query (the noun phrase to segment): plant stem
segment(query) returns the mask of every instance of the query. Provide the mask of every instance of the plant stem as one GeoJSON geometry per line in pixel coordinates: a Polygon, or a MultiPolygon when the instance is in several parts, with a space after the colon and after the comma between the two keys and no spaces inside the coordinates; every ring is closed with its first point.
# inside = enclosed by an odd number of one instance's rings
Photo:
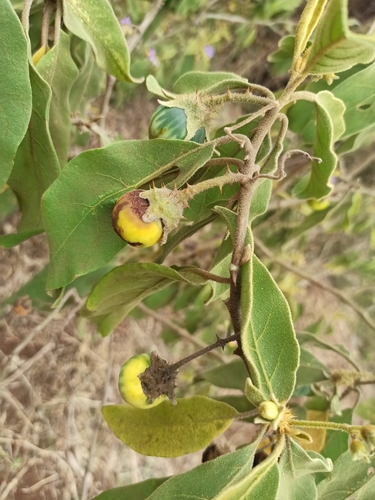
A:
{"type": "Polygon", "coordinates": [[[200,193],[214,187],[218,187],[222,190],[222,187],[228,184],[233,184],[237,182],[242,183],[247,182],[251,179],[247,176],[241,173],[233,173],[228,169],[226,174],[222,176],[208,179],[192,185],[188,185],[188,187],[182,190],[178,191],[178,196],[182,201],[186,203],[200,193]]]}
{"type": "Polygon", "coordinates": [[[225,277],[220,276],[209,272],[199,268],[194,267],[191,271],[209,280],[224,284],[230,284],[230,279],[225,277]]]}
{"type": "Polygon", "coordinates": [[[44,7],[42,23],[41,38],[41,46],[44,47],[48,47],[48,39],[50,20],[52,12],[54,8],[54,4],[52,1],[48,0],[44,7]]]}
{"type": "Polygon", "coordinates": [[[294,427],[311,428],[324,429],[331,430],[335,430],[348,433],[348,434],[352,434],[361,431],[361,426],[353,425],[342,423],[319,421],[296,420],[294,419],[290,421],[290,425],[294,427]]]}
{"type": "Polygon", "coordinates": [[[22,19],[22,25],[25,33],[28,38],[29,26],[29,21],[30,11],[32,6],[33,0],[25,0],[24,6],[21,19],[22,19]]]}
{"type": "Polygon", "coordinates": [[[179,369],[183,365],[188,363],[194,359],[199,357],[210,351],[219,347],[225,348],[223,347],[230,342],[234,341],[238,341],[239,337],[237,334],[232,334],[232,335],[224,339],[218,337],[216,342],[188,356],[173,364],[169,366],[170,372],[175,371],[179,369]]]}

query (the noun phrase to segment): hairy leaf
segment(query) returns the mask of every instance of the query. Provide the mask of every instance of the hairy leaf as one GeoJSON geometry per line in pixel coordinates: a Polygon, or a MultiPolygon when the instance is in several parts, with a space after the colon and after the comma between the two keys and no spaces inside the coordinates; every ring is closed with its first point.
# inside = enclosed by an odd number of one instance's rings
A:
{"type": "MultiPolygon", "coordinates": [[[[193,498],[205,500],[213,500],[222,499],[221,495],[225,495],[231,487],[249,475],[252,470],[255,452],[259,442],[259,438],[255,442],[232,453],[223,455],[211,461],[205,463],[185,473],[171,478],[152,494],[148,500],[189,500],[193,498]]],[[[233,496],[230,500],[237,500],[237,497],[233,496]]]]}
{"type": "Polygon", "coordinates": [[[344,117],[346,128],[342,138],[343,139],[358,133],[372,125],[375,121],[375,91],[373,83],[375,80],[375,62],[371,65],[348,78],[333,89],[333,93],[337,98],[342,100],[346,107],[344,117]]]}
{"type": "Polygon", "coordinates": [[[111,489],[103,492],[93,498],[92,500],[147,500],[152,493],[162,484],[169,478],[167,477],[165,478],[154,478],[143,481],[140,483],[132,484],[127,486],[123,486],[111,489]]]}
{"type": "Polygon", "coordinates": [[[306,66],[306,72],[316,75],[321,75],[341,72],[346,70],[359,63],[369,63],[375,58],[375,43],[368,37],[357,35],[351,32],[348,27],[347,0],[330,0],[318,24],[310,50],[306,66]]]}
{"type": "Polygon", "coordinates": [[[98,67],[94,59],[92,50],[89,44],[83,41],[82,40],[83,47],[80,48],[83,52],[83,63],[79,70],[79,74],[76,80],[74,82],[69,97],[71,112],[81,114],[84,118],[86,108],[89,100],[94,98],[100,95],[102,87],[104,87],[105,79],[105,74],[98,67]]]}
{"type": "Polygon", "coordinates": [[[295,35],[288,35],[280,40],[278,43],[278,50],[272,53],[268,56],[267,60],[272,63],[272,70],[274,74],[280,75],[284,75],[290,70],[292,63],[295,40],[295,35]]]}
{"type": "MultiPolygon", "coordinates": [[[[248,262],[241,266],[241,320],[242,326],[241,335],[243,351],[248,361],[253,385],[263,393],[265,400],[269,400],[274,395],[279,401],[288,400],[293,392],[299,360],[299,347],[295,335],[288,304],[272,277],[254,254],[248,262]]],[[[233,239],[235,232],[237,217],[233,212],[221,207],[216,210],[225,221],[233,239]]],[[[245,241],[253,247],[250,231],[245,241]]]]}
{"type": "Polygon", "coordinates": [[[158,139],[154,141],[122,141],[100,149],[84,152],[77,156],[65,167],[57,180],[46,192],[43,199],[43,215],[50,248],[51,263],[48,284],[49,289],[59,288],[72,281],[75,277],[97,269],[108,262],[125,246],[125,242],[113,231],[111,215],[114,206],[119,197],[126,192],[144,185],[148,186],[151,181],[175,166],[180,167],[180,173],[176,180],[177,187],[187,179],[211,157],[212,147],[207,145],[199,146],[191,142],[158,139]],[[61,210],[65,212],[61,218],[61,210]]]}
{"type": "Polygon", "coordinates": [[[34,236],[43,232],[43,229],[30,229],[13,234],[0,235],[0,247],[9,248],[15,247],[24,241],[34,236]]]}
{"type": "Polygon", "coordinates": [[[319,483],[318,488],[318,496],[319,500],[349,500],[356,497],[362,500],[372,500],[374,496],[375,486],[375,477],[374,473],[375,461],[375,457],[372,457],[369,464],[365,461],[353,461],[351,452],[348,451],[343,454],[335,461],[333,470],[327,478],[319,483]]]}
{"type": "Polygon", "coordinates": [[[123,405],[103,406],[102,411],[103,415],[108,424],[117,437],[134,450],[147,456],[176,457],[202,449],[210,443],[212,439],[223,432],[231,423],[234,417],[238,414],[236,410],[228,405],[203,396],[195,396],[187,399],[177,399],[177,405],[172,405],[170,401],[166,401],[155,407],[146,410],[135,408],[129,405],[123,405]]]}
{"type": "MultiPolygon", "coordinates": [[[[299,362],[299,348],[296,340],[289,307],[286,300],[270,274],[261,262],[253,255],[253,263],[252,276],[242,282],[241,289],[251,287],[252,297],[251,317],[242,326],[242,347],[245,354],[250,363],[250,368],[253,383],[265,396],[268,401],[274,395],[279,401],[288,400],[293,392],[296,380],[296,373],[299,362]]],[[[246,304],[241,301],[241,309],[245,310],[246,304]]]]}
{"type": "Polygon", "coordinates": [[[341,100],[337,99],[328,91],[323,91],[318,93],[315,97],[316,124],[313,148],[314,156],[323,160],[319,163],[313,160],[310,173],[300,180],[293,189],[293,194],[299,198],[320,198],[326,195],[332,190],[328,184],[330,176],[335,168],[337,161],[337,157],[333,149],[333,144],[342,134],[345,128],[343,118],[345,107],[341,100]]]}
{"type": "Polygon", "coordinates": [[[203,379],[218,387],[238,389],[244,391],[246,379],[248,375],[246,368],[242,360],[236,360],[229,363],[220,365],[199,374],[197,379],[203,379]]]}
{"type": "Polygon", "coordinates": [[[127,45],[123,34],[110,4],[107,0],[63,0],[64,14],[64,22],[69,30],[78,37],[88,42],[92,47],[98,66],[104,71],[114,76],[121,81],[140,83],[143,79],[134,79],[130,73],[130,57],[127,45]]]}
{"type": "Polygon", "coordinates": [[[59,175],[60,168],[57,156],[51,138],[48,125],[51,96],[51,91],[49,86],[39,75],[32,65],[30,65],[30,79],[32,90],[32,112],[27,131],[20,145],[15,158],[13,170],[8,181],[9,185],[16,194],[22,214],[18,230],[24,234],[29,231],[36,233],[43,229],[42,211],[41,207],[43,194],[59,175]]]}
{"type": "MultiPolygon", "coordinates": [[[[341,454],[345,453],[348,449],[349,442],[349,438],[346,433],[340,432],[333,430],[328,430],[326,434],[325,443],[321,453],[323,456],[330,459],[334,462],[338,459],[341,454]]],[[[343,410],[341,415],[330,416],[330,422],[352,424],[353,410],[350,408],[348,408],[343,410]]]]}
{"type": "Polygon", "coordinates": [[[27,42],[20,22],[9,0],[4,0],[1,7],[0,24],[0,128],[0,158],[1,162],[0,173],[0,191],[2,190],[13,167],[13,163],[18,147],[26,132],[32,109],[32,93],[29,75],[27,42]]]}
{"type": "Polygon", "coordinates": [[[177,80],[174,86],[175,93],[194,93],[197,91],[203,91],[208,94],[230,90],[243,89],[249,88],[249,84],[248,80],[230,72],[212,72],[195,71],[186,73],[177,80]]]}
{"type": "Polygon", "coordinates": [[[300,357],[300,361],[297,373],[296,387],[299,387],[307,385],[327,379],[329,371],[326,366],[319,362],[317,358],[311,353],[305,349],[301,348],[300,357]]]}
{"type": "Polygon", "coordinates": [[[329,472],[333,470],[332,461],[323,457],[315,452],[307,452],[298,444],[294,441],[290,440],[289,445],[282,455],[278,465],[280,472],[280,484],[277,497],[277,500],[299,500],[303,498],[305,500],[315,500],[317,497],[317,490],[313,474],[319,472],[329,472]]]}
{"type": "Polygon", "coordinates": [[[52,97],[50,109],[49,126],[51,135],[61,166],[67,164],[70,145],[71,125],[71,117],[69,97],[71,89],[79,73],[70,53],[70,37],[61,30],[59,41],[40,61],[37,66],[37,70],[42,77],[50,86],[52,90],[52,97]]]}
{"type": "Polygon", "coordinates": [[[194,267],[172,268],[151,263],[127,264],[117,267],[111,271],[95,286],[87,300],[84,314],[99,325],[100,331],[103,336],[108,335],[127,315],[140,301],[159,290],[164,288],[177,281],[197,286],[205,284],[207,280],[196,274],[194,267]]]}

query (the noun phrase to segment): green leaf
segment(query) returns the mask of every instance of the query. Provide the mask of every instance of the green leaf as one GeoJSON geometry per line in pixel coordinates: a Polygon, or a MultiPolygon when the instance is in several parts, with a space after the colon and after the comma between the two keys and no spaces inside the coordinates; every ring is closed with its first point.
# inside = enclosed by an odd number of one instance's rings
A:
{"type": "Polygon", "coordinates": [[[69,95],[71,113],[77,113],[84,116],[86,108],[90,100],[100,95],[105,83],[105,74],[96,65],[90,45],[83,41],[79,42],[84,46],[83,63],[79,70],[79,74],[77,78],[74,82],[69,95]]]}
{"type": "Polygon", "coordinates": [[[372,397],[367,399],[359,404],[356,409],[356,413],[363,418],[368,419],[371,424],[375,424],[375,397],[372,397]]]}
{"type": "Polygon", "coordinates": [[[345,107],[341,100],[337,99],[329,91],[323,91],[318,93],[315,97],[316,127],[313,148],[314,156],[322,159],[321,163],[313,161],[310,173],[299,181],[294,187],[293,191],[293,195],[299,198],[320,198],[326,195],[332,190],[328,184],[329,178],[336,166],[337,161],[337,157],[333,149],[333,144],[340,136],[344,130],[343,116],[345,107]]]}
{"type": "Polygon", "coordinates": [[[299,500],[303,498],[305,500],[315,500],[317,497],[317,490],[313,474],[319,472],[329,472],[333,470],[332,461],[323,457],[315,452],[306,452],[301,446],[291,439],[288,447],[282,455],[278,465],[280,473],[280,483],[277,498],[277,500],[299,500]]]}
{"type": "Polygon", "coordinates": [[[219,216],[216,214],[212,214],[202,220],[187,226],[184,226],[172,233],[168,238],[166,244],[162,246],[160,254],[155,262],[162,263],[166,258],[171,251],[183,241],[193,235],[202,228],[214,221],[219,216]]]}
{"type": "Polygon", "coordinates": [[[172,268],[151,263],[127,264],[117,267],[107,274],[94,288],[88,298],[83,314],[97,323],[103,336],[108,335],[128,314],[136,305],[146,297],[177,281],[197,286],[205,284],[207,280],[196,274],[194,267],[172,268]]]}
{"type": "Polygon", "coordinates": [[[162,484],[170,478],[166,477],[164,478],[154,478],[143,481],[140,483],[132,484],[127,486],[123,486],[111,489],[103,492],[93,498],[92,500],[147,500],[152,493],[162,484]]]}
{"type": "Polygon", "coordinates": [[[278,50],[270,54],[267,58],[268,61],[272,63],[272,72],[277,75],[284,75],[290,70],[292,63],[295,40],[295,35],[288,35],[280,40],[278,44],[278,50]]]}
{"type": "Polygon", "coordinates": [[[30,65],[30,80],[32,88],[32,113],[27,131],[20,145],[15,158],[13,170],[8,180],[8,184],[16,194],[22,213],[22,218],[19,225],[19,231],[23,233],[38,229],[36,235],[43,227],[41,204],[42,195],[58,176],[60,172],[60,168],[54,147],[51,138],[48,126],[49,113],[51,98],[51,91],[49,86],[39,75],[32,65],[30,65]]]}
{"type": "MultiPolygon", "coordinates": [[[[250,474],[252,470],[255,452],[259,442],[259,437],[255,442],[232,453],[226,454],[205,463],[183,474],[178,475],[171,478],[152,494],[148,500],[186,500],[190,499],[211,500],[218,500],[230,490],[231,486],[250,474]]],[[[237,500],[238,497],[227,497],[233,500],[237,500]]]]}
{"type": "Polygon", "coordinates": [[[0,247],[9,248],[15,247],[24,241],[34,236],[43,232],[43,229],[31,229],[23,231],[13,234],[0,235],[0,247]]]}
{"type": "Polygon", "coordinates": [[[231,423],[234,417],[238,414],[236,410],[228,405],[203,396],[196,396],[191,398],[177,399],[177,405],[172,405],[170,401],[166,401],[155,407],[145,410],[135,408],[129,405],[123,405],[103,406],[102,411],[103,415],[108,424],[117,437],[134,450],[147,456],[176,457],[199,450],[207,446],[215,437],[223,432],[231,423]]]}
{"type": "MultiPolygon", "coordinates": [[[[29,296],[32,301],[33,308],[44,310],[51,309],[57,297],[53,297],[46,292],[46,284],[48,273],[48,266],[46,266],[29,281],[7,299],[5,303],[10,304],[14,304],[19,297],[29,296]]],[[[112,263],[93,272],[78,278],[66,287],[66,291],[72,288],[76,289],[80,297],[85,297],[91,289],[113,266],[112,263]]]]}
{"type": "MultiPolygon", "coordinates": [[[[340,432],[333,430],[328,430],[326,434],[325,445],[321,452],[323,456],[330,459],[334,462],[339,458],[339,456],[348,450],[348,443],[349,441],[347,433],[340,432]]],[[[353,409],[348,408],[343,410],[341,415],[336,415],[329,418],[330,422],[352,424],[353,409]]]]}
{"type": "Polygon", "coordinates": [[[111,6],[107,0],[63,0],[64,22],[68,29],[78,37],[88,42],[92,47],[98,66],[104,71],[114,76],[121,81],[137,83],[141,83],[144,79],[134,79],[130,74],[130,57],[126,41],[111,6]]]}
{"type": "Polygon", "coordinates": [[[308,385],[321,381],[326,380],[329,372],[325,365],[319,362],[315,356],[305,349],[301,348],[300,353],[300,361],[297,373],[296,387],[308,385]]]}
{"type": "Polygon", "coordinates": [[[375,486],[375,478],[374,474],[375,460],[373,456],[369,464],[365,461],[353,461],[351,452],[347,451],[338,458],[334,463],[334,468],[327,478],[319,483],[318,488],[318,500],[349,500],[355,498],[359,498],[362,500],[372,500],[374,496],[375,486]]]}
{"type": "Polygon", "coordinates": [[[192,72],[186,73],[179,78],[174,85],[174,89],[176,93],[194,93],[197,91],[204,92],[208,94],[230,90],[249,88],[250,85],[247,79],[233,73],[227,72],[212,72],[194,71],[192,72]]]}
{"type": "Polygon", "coordinates": [[[52,90],[52,98],[50,107],[49,126],[51,135],[61,166],[67,164],[70,145],[71,123],[71,115],[69,97],[71,89],[79,73],[78,69],[73,60],[70,53],[70,37],[61,30],[59,41],[40,61],[37,66],[37,70],[44,80],[48,83],[52,90]]]}
{"type": "MultiPolygon", "coordinates": [[[[243,323],[241,336],[243,351],[250,363],[250,370],[253,384],[264,394],[266,400],[270,400],[274,396],[280,401],[288,400],[292,394],[296,380],[296,373],[299,362],[299,347],[295,335],[288,303],[268,271],[254,254],[252,276],[247,276],[247,280],[241,280],[241,291],[247,288],[251,288],[252,298],[251,316],[243,323]]],[[[241,301],[241,308],[243,311],[247,304],[241,301]]]]}
{"type": "Polygon", "coordinates": [[[374,141],[375,131],[375,123],[358,134],[356,134],[343,141],[339,146],[336,151],[338,155],[342,155],[350,153],[357,150],[362,147],[365,148],[372,145],[374,141]]]}
{"type": "Polygon", "coordinates": [[[326,343],[322,341],[315,335],[309,332],[301,331],[303,332],[297,332],[297,339],[302,347],[305,343],[310,343],[320,348],[325,350],[329,350],[334,352],[345,359],[349,363],[358,371],[360,371],[356,364],[351,360],[350,355],[350,351],[347,350],[345,346],[339,345],[333,345],[326,343]]]}
{"type": "MultiPolygon", "coordinates": [[[[162,88],[153,75],[148,75],[146,79],[146,86],[148,91],[153,94],[160,98],[165,99],[167,94],[167,92],[162,88]]],[[[175,96],[174,94],[168,93],[168,95],[172,98],[176,97],[175,96]]]]}
{"type": "Polygon", "coordinates": [[[335,97],[342,100],[345,104],[346,108],[344,117],[346,128],[345,132],[341,138],[343,139],[358,133],[374,124],[375,120],[375,91],[373,83],[375,80],[375,62],[371,65],[348,78],[332,90],[335,97]]]}
{"type": "MultiPolygon", "coordinates": [[[[233,247],[233,242],[229,239],[224,239],[216,255],[213,263],[211,269],[212,273],[222,277],[229,277],[229,268],[231,260],[231,254],[233,247]]],[[[208,304],[213,301],[218,299],[225,300],[229,294],[229,285],[227,284],[213,282],[210,283],[211,287],[211,294],[207,302],[208,304]]]]}
{"type": "Polygon", "coordinates": [[[236,360],[225,364],[218,366],[199,374],[196,379],[200,380],[203,379],[218,387],[238,389],[244,391],[246,379],[248,377],[248,373],[242,360],[236,360]]]}
{"type": "Polygon", "coordinates": [[[43,215],[50,248],[51,263],[48,284],[49,289],[59,288],[72,281],[75,277],[97,269],[111,260],[125,245],[112,228],[111,213],[116,202],[121,195],[128,191],[150,183],[154,179],[176,166],[180,167],[180,172],[175,181],[178,187],[210,158],[213,150],[212,146],[207,145],[199,146],[188,141],[158,140],[152,141],[122,141],[100,149],[83,152],[72,160],[63,170],[60,176],[47,191],[43,198],[43,215]],[[64,217],[60,216],[63,209],[64,217]]]}
{"type": "Polygon", "coordinates": [[[13,167],[13,163],[18,147],[26,132],[32,109],[32,94],[29,76],[28,59],[28,48],[25,36],[20,22],[9,1],[5,0],[2,3],[0,22],[0,111],[0,158],[1,162],[0,175],[0,191],[2,190],[13,167]]]}
{"type": "MultiPolygon", "coordinates": [[[[229,396],[224,396],[216,397],[215,399],[221,402],[223,402],[233,407],[240,413],[246,412],[254,409],[254,405],[250,403],[248,399],[244,396],[235,396],[227,395],[229,396]]],[[[252,417],[248,418],[250,419],[241,419],[241,421],[245,422],[252,421],[252,417]]]]}
{"type": "MultiPolygon", "coordinates": [[[[243,352],[248,360],[253,385],[264,395],[264,400],[270,400],[274,395],[279,401],[288,400],[293,392],[299,360],[299,347],[295,335],[288,304],[272,277],[254,254],[251,259],[241,267],[241,306],[242,326],[241,335],[243,352]]],[[[230,211],[219,206],[216,210],[225,221],[233,239],[235,232],[237,215],[230,211]]],[[[253,246],[250,232],[248,232],[245,242],[253,246]]]]}
{"type": "Polygon", "coordinates": [[[4,188],[0,194],[0,224],[4,222],[5,219],[16,211],[18,206],[16,196],[10,188],[4,188]]]}
{"type": "MultiPolygon", "coordinates": [[[[188,221],[195,222],[204,219],[210,215],[215,206],[222,206],[228,204],[228,202],[237,192],[239,188],[239,183],[229,185],[225,185],[221,190],[217,187],[209,189],[198,194],[189,202],[189,208],[184,211],[184,216],[188,221]]],[[[226,167],[221,167],[212,167],[207,171],[206,175],[200,176],[198,180],[194,178],[194,183],[213,178],[225,175],[226,171],[226,167]]]]}
{"type": "Polygon", "coordinates": [[[375,43],[368,37],[357,35],[351,32],[348,27],[347,0],[330,0],[317,26],[306,64],[306,72],[316,75],[321,75],[341,72],[350,68],[356,64],[372,62],[375,56],[375,43]]]}

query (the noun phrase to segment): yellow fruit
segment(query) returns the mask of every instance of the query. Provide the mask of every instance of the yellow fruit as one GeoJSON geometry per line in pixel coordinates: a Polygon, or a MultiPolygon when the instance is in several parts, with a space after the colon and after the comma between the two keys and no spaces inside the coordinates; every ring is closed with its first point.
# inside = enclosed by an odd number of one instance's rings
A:
{"type": "Polygon", "coordinates": [[[135,190],[127,193],[120,197],[115,206],[112,213],[112,218],[113,226],[118,235],[130,245],[140,247],[148,247],[153,245],[159,241],[163,234],[163,226],[161,220],[157,220],[153,222],[147,223],[142,220],[142,217],[145,213],[149,205],[149,201],[138,196],[143,190],[135,190]]]}
{"type": "Polygon", "coordinates": [[[135,355],[123,364],[120,372],[118,385],[120,393],[124,400],[131,405],[137,408],[144,409],[148,409],[158,405],[165,400],[167,396],[164,395],[160,396],[152,402],[144,393],[142,387],[141,382],[138,376],[146,370],[151,364],[149,354],[143,353],[145,354],[135,355]]]}

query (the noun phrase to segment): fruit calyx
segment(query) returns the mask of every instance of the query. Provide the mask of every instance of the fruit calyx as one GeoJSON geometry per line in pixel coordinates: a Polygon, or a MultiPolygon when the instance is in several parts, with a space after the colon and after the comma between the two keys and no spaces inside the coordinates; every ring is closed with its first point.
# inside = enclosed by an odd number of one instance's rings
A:
{"type": "Polygon", "coordinates": [[[160,220],[162,221],[163,229],[163,233],[159,243],[164,244],[166,241],[169,233],[178,227],[180,220],[184,218],[183,213],[184,209],[188,207],[188,203],[184,191],[175,190],[171,190],[165,187],[160,188],[153,188],[147,191],[143,191],[138,195],[149,203],[149,205],[142,217],[143,221],[148,223],[160,220]]]}
{"type": "Polygon", "coordinates": [[[150,366],[142,373],[138,377],[140,380],[144,394],[151,400],[154,401],[163,395],[167,396],[173,404],[177,404],[175,398],[174,390],[176,386],[175,383],[178,371],[172,368],[172,366],[165,360],[160,357],[154,350],[150,355],[150,366]]]}

